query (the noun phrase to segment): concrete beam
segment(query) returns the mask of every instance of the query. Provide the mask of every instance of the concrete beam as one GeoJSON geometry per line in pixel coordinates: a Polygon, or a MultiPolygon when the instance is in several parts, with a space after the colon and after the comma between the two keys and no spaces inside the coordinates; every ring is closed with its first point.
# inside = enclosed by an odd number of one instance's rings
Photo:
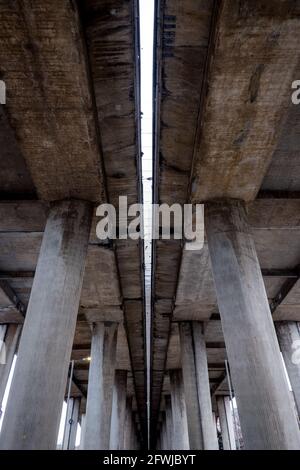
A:
{"type": "Polygon", "coordinates": [[[274,0],[272,3],[265,0],[244,1],[242,8],[239,1],[218,3],[219,9],[212,42],[213,52],[210,56],[208,67],[209,73],[207,82],[208,88],[204,87],[203,94],[204,103],[198,129],[193,168],[192,201],[197,202],[221,198],[234,198],[249,201],[254,200],[259,190],[280,138],[282,121],[286,118],[290,104],[291,84],[294,79],[294,70],[299,60],[299,50],[297,46],[300,40],[297,9],[292,8],[293,1],[274,0]],[[274,31],[281,32],[274,40],[274,31]],[[227,92],[234,89],[233,93],[227,92]]]}
{"type": "Polygon", "coordinates": [[[8,8],[3,3],[0,8],[0,28],[7,32],[0,38],[0,61],[2,65],[2,71],[12,92],[5,108],[18,131],[18,145],[25,159],[40,199],[50,201],[74,198],[96,202],[104,200],[103,174],[100,159],[99,140],[90,85],[85,49],[76,5],[64,0],[45,1],[37,0],[34,5],[15,3],[8,8]],[[20,77],[26,77],[20,86],[20,77]]]}

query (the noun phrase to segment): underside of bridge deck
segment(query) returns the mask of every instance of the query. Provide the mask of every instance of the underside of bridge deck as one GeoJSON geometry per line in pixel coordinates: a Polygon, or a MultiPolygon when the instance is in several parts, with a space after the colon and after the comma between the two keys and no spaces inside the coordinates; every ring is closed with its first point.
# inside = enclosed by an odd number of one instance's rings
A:
{"type": "MultiPolygon", "coordinates": [[[[156,0],[154,18],[153,104],[153,171],[151,203],[203,205],[204,225],[203,247],[175,237],[152,239],[151,282],[147,282],[144,239],[121,236],[121,218],[117,225],[117,237],[98,238],[99,204],[111,204],[118,209],[120,196],[126,196],[128,205],[143,203],[143,170],[140,43],[140,2],[136,0],[0,0],[0,80],[6,87],[6,103],[0,105],[0,346],[6,345],[6,361],[0,361],[0,401],[2,405],[11,367],[15,367],[0,434],[0,449],[56,449],[63,402],[67,402],[67,415],[62,448],[75,449],[77,423],[81,424],[81,449],[220,449],[300,449],[300,362],[292,359],[300,338],[300,107],[291,98],[295,80],[300,80],[300,0],[156,0]],[[151,298],[150,313],[145,299],[151,298]]],[[[175,232],[175,219],[170,219],[171,233],[175,232]]],[[[143,220],[137,229],[143,233],[143,220]]]]}

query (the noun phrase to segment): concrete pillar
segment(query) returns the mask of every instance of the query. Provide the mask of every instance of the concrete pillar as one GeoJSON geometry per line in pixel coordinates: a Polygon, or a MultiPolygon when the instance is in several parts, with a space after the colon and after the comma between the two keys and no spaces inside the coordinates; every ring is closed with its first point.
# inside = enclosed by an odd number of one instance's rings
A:
{"type": "Polygon", "coordinates": [[[212,413],[212,406],[209,379],[207,354],[203,328],[203,323],[199,322],[192,322],[193,340],[197,386],[199,405],[201,421],[203,441],[203,446],[204,450],[219,450],[216,427],[212,413]]]}
{"type": "Polygon", "coordinates": [[[275,322],[276,330],[280,348],[283,356],[294,397],[299,417],[300,417],[300,357],[299,353],[300,341],[300,332],[299,325],[297,322],[286,321],[282,322],[275,322]]]}
{"type": "Polygon", "coordinates": [[[217,417],[215,412],[213,410],[212,415],[213,421],[213,425],[215,430],[217,441],[217,451],[219,448],[218,440],[217,429],[217,417]]]}
{"type": "Polygon", "coordinates": [[[237,201],[207,203],[205,219],[207,237],[223,331],[241,423],[242,431],[246,449],[300,449],[300,436],[296,415],[289,392],[277,340],[254,243],[249,229],[244,203],[237,201]]]}
{"type": "Polygon", "coordinates": [[[126,407],[124,433],[124,440],[123,449],[126,450],[132,450],[131,447],[131,441],[133,429],[132,418],[132,397],[128,397],[126,401],[126,407]]]}
{"type": "Polygon", "coordinates": [[[65,428],[64,432],[63,443],[63,447],[62,445],[63,450],[75,450],[77,429],[79,417],[80,406],[81,398],[70,398],[67,408],[65,428]]]}
{"type": "Polygon", "coordinates": [[[236,445],[234,429],[234,424],[229,397],[217,396],[217,404],[220,423],[221,431],[222,436],[223,450],[236,450],[236,445]]]}
{"type": "Polygon", "coordinates": [[[0,327],[0,366],[4,364],[5,362],[5,338],[7,327],[7,325],[5,324],[1,324],[0,327]]]}
{"type": "Polygon", "coordinates": [[[181,370],[170,370],[169,374],[170,378],[171,400],[172,406],[173,426],[173,430],[172,434],[173,438],[173,444],[172,446],[174,450],[189,450],[189,439],[187,419],[185,398],[184,395],[183,383],[182,374],[181,370]]]}
{"type": "Polygon", "coordinates": [[[181,355],[183,370],[183,374],[187,413],[190,441],[190,448],[196,450],[214,450],[218,449],[216,430],[213,425],[211,400],[209,382],[206,348],[202,323],[198,322],[183,322],[179,324],[181,347],[181,355]]]}
{"type": "Polygon", "coordinates": [[[20,343],[14,376],[1,434],[0,445],[1,449],[55,449],[60,420],[61,408],[65,392],[72,346],[75,330],[92,217],[92,208],[90,204],[82,201],[63,201],[52,205],[45,230],[20,343]]]}
{"type": "Polygon", "coordinates": [[[2,403],[4,396],[8,380],[15,354],[17,350],[19,340],[22,328],[22,325],[11,324],[7,326],[1,330],[6,333],[1,340],[4,341],[3,354],[4,361],[0,362],[0,407],[2,410],[2,403]]]}
{"type": "Polygon", "coordinates": [[[203,450],[203,439],[201,421],[201,414],[199,406],[195,361],[193,340],[192,331],[192,327],[190,322],[183,322],[179,324],[180,339],[182,368],[187,417],[190,449],[195,450],[203,450]]]}
{"type": "Polygon", "coordinates": [[[80,444],[80,450],[83,450],[84,448],[85,430],[86,415],[85,413],[81,415],[81,423],[80,421],[81,427],[80,444]]]}
{"type": "Polygon", "coordinates": [[[163,450],[169,450],[170,448],[168,437],[168,432],[167,427],[166,416],[164,412],[163,423],[162,423],[163,441],[163,450]]]}
{"type": "Polygon", "coordinates": [[[117,340],[117,331],[118,323],[101,322],[93,324],[92,333],[91,362],[90,361],[86,416],[85,435],[84,450],[109,450],[113,389],[115,371],[116,348],[117,340]]]}
{"type": "Polygon", "coordinates": [[[173,424],[172,411],[171,398],[168,394],[166,397],[165,395],[165,399],[166,419],[166,426],[168,438],[168,449],[166,450],[172,450],[172,442],[173,438],[172,434],[173,430],[173,424]]]}
{"type": "Polygon", "coordinates": [[[110,450],[122,450],[124,439],[125,416],[126,412],[126,402],[127,380],[127,370],[116,370],[115,374],[115,378],[113,394],[112,413],[111,421],[110,440],[110,450]]]}

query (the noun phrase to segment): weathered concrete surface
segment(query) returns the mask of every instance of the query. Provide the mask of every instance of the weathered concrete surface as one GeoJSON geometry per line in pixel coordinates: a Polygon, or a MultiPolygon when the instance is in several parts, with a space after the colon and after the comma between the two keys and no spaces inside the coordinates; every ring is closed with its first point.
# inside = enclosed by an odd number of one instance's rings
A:
{"type": "Polygon", "coordinates": [[[279,138],[282,121],[286,118],[291,99],[291,85],[295,77],[294,72],[299,60],[299,49],[297,45],[300,39],[299,20],[299,6],[291,0],[276,0],[272,2],[265,0],[244,1],[242,5],[239,0],[221,2],[213,38],[213,52],[210,56],[208,74],[208,90],[198,128],[198,141],[196,145],[191,192],[193,201],[197,202],[225,197],[242,199],[248,201],[255,198],[276,149],[279,138]]]}
{"type": "Polygon", "coordinates": [[[201,414],[200,405],[198,397],[198,389],[193,340],[192,324],[183,322],[179,324],[182,364],[182,369],[186,407],[188,427],[189,441],[190,449],[195,450],[203,450],[204,446],[203,439],[203,432],[201,420],[201,414]]]}
{"type": "Polygon", "coordinates": [[[276,322],[276,330],[279,344],[284,360],[290,382],[292,387],[299,418],[300,416],[300,355],[299,351],[300,345],[300,337],[299,324],[296,322],[276,322]]]}
{"type": "Polygon", "coordinates": [[[300,434],[281,359],[279,348],[257,257],[247,220],[243,203],[235,201],[211,203],[206,205],[206,230],[224,335],[241,424],[246,449],[300,449],[300,434]]]}
{"type": "Polygon", "coordinates": [[[89,382],[85,426],[85,433],[84,450],[102,450],[109,449],[111,421],[113,388],[115,373],[115,364],[118,323],[104,323],[102,322],[93,324],[92,333],[92,339],[91,360],[89,372],[89,382]]]}
{"type": "MultiPolygon", "coordinates": [[[[88,0],[80,4],[80,14],[87,41],[87,50],[95,94],[95,101],[101,136],[101,142],[106,179],[108,201],[117,207],[119,196],[127,195],[129,204],[142,202],[142,191],[140,133],[140,100],[138,33],[138,3],[134,0],[127,1],[119,0],[88,0]]],[[[137,404],[143,427],[144,438],[146,443],[146,370],[144,336],[143,290],[143,261],[141,241],[125,240],[115,240],[115,251],[121,291],[124,301],[124,318],[132,364],[137,404]]]]}
{"type": "Polygon", "coordinates": [[[55,449],[62,402],[64,396],[75,328],[85,263],[92,212],[89,203],[78,201],[66,201],[53,205],[48,218],[34,280],[19,348],[18,357],[0,440],[1,449],[55,449]]]}
{"type": "Polygon", "coordinates": [[[220,423],[221,431],[222,436],[223,450],[236,450],[236,446],[234,430],[234,426],[233,417],[231,409],[230,401],[229,397],[225,397],[219,396],[221,397],[217,397],[217,406],[220,423]]]}
{"type": "Polygon", "coordinates": [[[169,371],[170,379],[170,386],[172,407],[173,427],[172,438],[173,440],[172,445],[174,450],[185,450],[189,449],[189,436],[187,420],[186,404],[185,400],[183,384],[182,374],[181,370],[173,370],[169,371]]]}
{"type": "MultiPolygon", "coordinates": [[[[156,81],[159,85],[155,91],[157,112],[156,118],[154,187],[157,188],[157,198],[154,202],[171,204],[186,202],[193,156],[193,149],[206,61],[212,16],[213,0],[193,1],[167,0],[160,3],[156,13],[159,25],[156,41],[156,81]]],[[[155,295],[153,322],[153,356],[151,386],[151,413],[153,442],[156,438],[156,424],[163,382],[163,372],[166,359],[172,312],[181,257],[181,246],[179,241],[165,241],[156,241],[153,261],[155,269],[153,291],[155,295]]]]}
{"type": "Polygon", "coordinates": [[[126,402],[127,380],[127,370],[115,370],[115,379],[113,392],[112,411],[111,419],[110,438],[110,444],[109,448],[112,450],[122,450],[124,442],[125,414],[126,416],[126,402]]]}
{"type": "Polygon", "coordinates": [[[1,1],[0,10],[0,27],[3,33],[0,39],[0,51],[1,71],[5,79],[8,94],[6,111],[10,124],[15,132],[20,150],[26,161],[39,197],[46,200],[57,200],[65,198],[75,198],[99,202],[104,199],[104,188],[97,131],[84,47],[76,7],[66,0],[60,1],[45,0],[32,3],[26,0],[19,2],[1,1]]]}
{"type": "Polygon", "coordinates": [[[212,406],[210,392],[207,354],[204,333],[204,325],[199,322],[192,322],[192,329],[194,350],[195,366],[199,406],[203,440],[203,446],[204,450],[218,450],[218,444],[216,430],[213,420],[212,413],[212,406]]]}
{"type": "MultiPolygon", "coordinates": [[[[0,4],[1,39],[1,78],[6,80],[8,95],[7,106],[0,109],[1,185],[0,197],[11,200],[0,203],[4,214],[0,219],[0,278],[4,277],[27,308],[49,204],[33,199],[37,197],[49,200],[72,196],[98,202],[104,199],[105,193],[110,202],[116,203],[120,195],[127,195],[131,204],[141,200],[141,175],[140,124],[137,1],[90,0],[83,2],[30,2],[25,0],[14,4],[5,0],[0,4]],[[102,164],[105,168],[106,182],[103,177],[102,164]],[[101,142],[97,139],[100,126],[101,142]]],[[[115,246],[110,243],[102,246],[94,233],[98,219],[94,216],[90,237],[86,268],[72,357],[76,359],[72,394],[82,397],[81,411],[84,412],[88,381],[88,364],[83,360],[90,355],[91,336],[87,321],[106,320],[124,322],[126,328],[118,338],[117,365],[127,371],[130,393],[134,394],[133,409],[138,410],[145,425],[146,412],[143,307],[143,274],[142,243],[123,240],[115,246]],[[133,361],[133,377],[131,371],[131,357],[133,361]],[[138,404],[134,397],[137,389],[138,404]]],[[[0,322],[23,322],[21,315],[6,303],[0,310],[0,322]]]]}

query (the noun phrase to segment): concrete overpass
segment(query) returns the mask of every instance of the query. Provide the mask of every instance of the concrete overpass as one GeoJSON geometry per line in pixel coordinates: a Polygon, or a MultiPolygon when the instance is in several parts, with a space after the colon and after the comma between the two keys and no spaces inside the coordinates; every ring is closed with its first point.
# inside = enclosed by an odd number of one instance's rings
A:
{"type": "Polygon", "coordinates": [[[17,360],[0,437],[0,449],[55,449],[63,401],[69,399],[63,445],[66,450],[74,448],[78,421],[81,425],[81,449],[145,449],[150,438],[150,449],[237,449],[237,428],[241,426],[241,442],[245,449],[299,449],[300,365],[292,359],[299,336],[300,308],[299,294],[300,238],[300,161],[299,157],[300,107],[291,103],[292,82],[299,78],[300,2],[292,0],[162,0],[156,2],[154,50],[153,203],[204,204],[205,241],[202,250],[187,250],[184,240],[153,240],[151,287],[146,284],[143,240],[120,239],[100,241],[96,235],[96,206],[107,201],[118,207],[119,196],[127,196],[129,204],[142,202],[142,175],[139,20],[138,0],[18,1],[0,0],[0,76],[7,88],[6,104],[0,106],[0,340],[6,343],[6,362],[0,365],[0,403],[3,398],[15,353],[17,360]],[[151,289],[151,330],[146,332],[146,289],[151,289]],[[280,351],[284,359],[292,390],[288,386],[280,351]],[[151,350],[147,359],[146,336],[151,338],[151,350]],[[147,360],[151,379],[147,382],[147,360]],[[236,401],[239,419],[232,405],[236,401]]]}
{"type": "MultiPolygon", "coordinates": [[[[154,199],[160,203],[205,203],[205,247],[200,251],[186,251],[181,240],[156,240],[153,252],[153,312],[151,402],[152,444],[156,443],[160,432],[159,447],[170,446],[169,410],[172,406],[177,419],[171,440],[175,448],[216,449],[216,434],[211,412],[219,412],[221,428],[226,402],[229,392],[225,363],[228,359],[246,448],[299,448],[298,424],[285,379],[271,317],[277,326],[282,351],[286,358],[291,377],[298,377],[292,386],[299,411],[299,368],[291,363],[291,329],[295,329],[297,337],[296,322],[300,320],[298,303],[300,247],[299,242],[299,161],[298,149],[300,108],[291,103],[291,84],[299,74],[299,2],[177,1],[168,0],[157,3],[156,16],[155,124],[154,129],[155,186],[154,199]]],[[[224,441],[228,441],[228,429],[222,429],[224,441]]]]}

